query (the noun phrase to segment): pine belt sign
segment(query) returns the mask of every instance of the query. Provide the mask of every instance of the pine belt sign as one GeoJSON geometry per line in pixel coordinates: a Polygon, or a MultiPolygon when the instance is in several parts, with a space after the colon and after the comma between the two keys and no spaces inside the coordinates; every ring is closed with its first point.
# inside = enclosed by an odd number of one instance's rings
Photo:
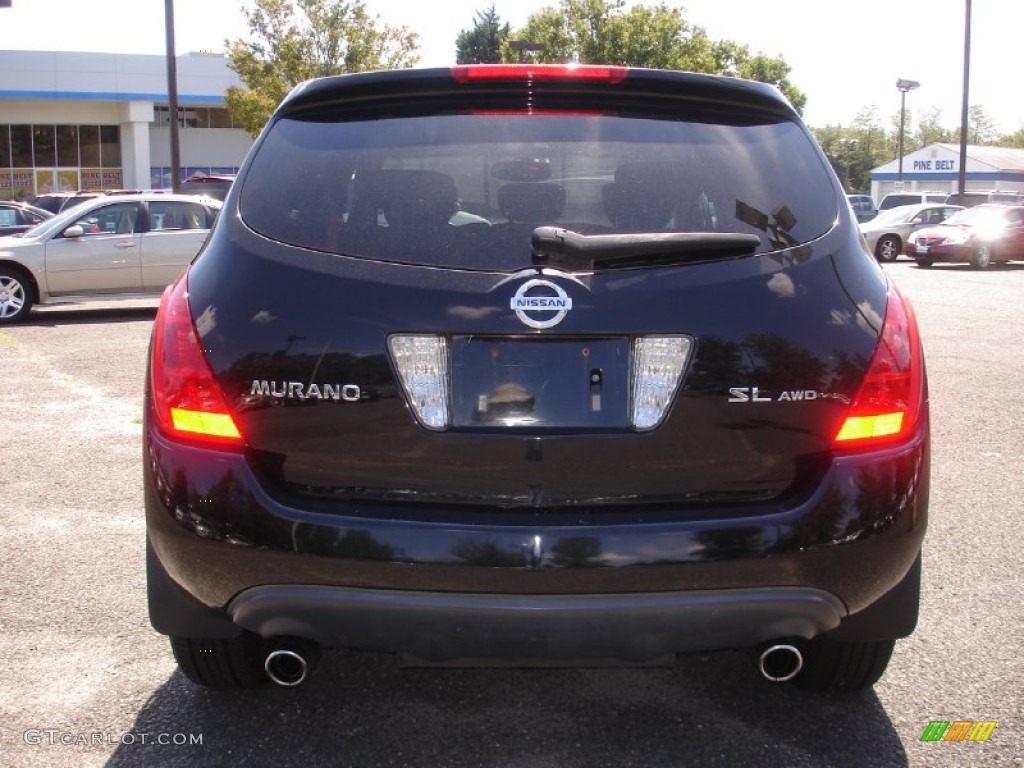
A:
{"type": "Polygon", "coordinates": [[[921,159],[913,160],[912,165],[912,171],[917,172],[953,172],[957,170],[957,159],[937,159],[921,159]]]}

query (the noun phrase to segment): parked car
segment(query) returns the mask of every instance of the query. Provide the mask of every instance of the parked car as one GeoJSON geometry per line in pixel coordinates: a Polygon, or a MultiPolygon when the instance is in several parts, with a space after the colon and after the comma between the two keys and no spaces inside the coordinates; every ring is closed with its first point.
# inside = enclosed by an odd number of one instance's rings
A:
{"type": "Polygon", "coordinates": [[[946,199],[947,203],[968,207],[972,207],[986,203],[1001,203],[1011,205],[1024,205],[1024,192],[1010,191],[999,191],[995,190],[985,192],[969,191],[962,194],[958,193],[950,194],[946,199]]]}
{"type": "Polygon", "coordinates": [[[25,319],[34,305],[57,299],[67,301],[77,297],[134,297],[161,293],[179,274],[200,249],[219,210],[220,202],[188,196],[140,194],[114,197],[100,197],[70,208],[16,237],[0,239],[0,323],[12,323],[25,319]]]}
{"type": "Polygon", "coordinates": [[[947,203],[947,193],[918,193],[896,192],[885,195],[880,202],[878,206],[878,212],[897,207],[909,205],[917,205],[927,203],[947,203]]]}
{"type": "Polygon", "coordinates": [[[936,261],[970,263],[978,269],[988,268],[992,263],[1024,259],[1024,206],[1007,206],[999,204],[984,204],[957,212],[940,225],[919,230],[910,236],[905,251],[915,259],[919,266],[930,268],[936,261]]]}
{"type": "Polygon", "coordinates": [[[235,177],[234,175],[193,175],[180,184],[180,192],[190,194],[198,194],[210,196],[223,201],[235,177]]]}
{"type": "Polygon", "coordinates": [[[7,236],[21,233],[47,219],[52,217],[52,213],[23,202],[11,201],[0,201],[0,236],[7,236]]]}
{"type": "Polygon", "coordinates": [[[896,642],[915,628],[928,494],[928,401],[921,347],[911,307],[866,249],[839,182],[807,128],[777,90],[761,83],[659,70],[530,64],[380,72],[308,81],[284,100],[249,153],[203,252],[165,295],[154,326],[145,397],[144,476],[150,618],[188,678],[208,687],[302,683],[323,646],[396,653],[415,663],[668,663],[682,652],[752,647],[764,678],[842,692],[872,685],[884,671],[896,642]],[[452,225],[457,209],[485,220],[452,225]]]}
{"type": "Polygon", "coordinates": [[[861,230],[871,251],[880,262],[890,262],[897,259],[911,233],[923,227],[938,224],[963,207],[943,204],[923,204],[921,205],[902,206],[884,211],[871,221],[860,225],[861,230]]]}
{"type": "Polygon", "coordinates": [[[83,202],[96,199],[103,196],[104,192],[60,192],[44,193],[34,198],[32,204],[53,213],[57,213],[83,202]]]}
{"type": "Polygon", "coordinates": [[[863,222],[869,221],[877,215],[878,211],[870,195],[854,194],[848,194],[847,197],[858,221],[863,222]]]}
{"type": "MultiPolygon", "coordinates": [[[[169,194],[174,191],[170,189],[158,188],[155,189],[152,188],[148,189],[115,189],[105,190],[104,194],[111,196],[119,196],[135,194],[169,194]]],[[[194,193],[186,193],[190,195],[194,193]]]]}

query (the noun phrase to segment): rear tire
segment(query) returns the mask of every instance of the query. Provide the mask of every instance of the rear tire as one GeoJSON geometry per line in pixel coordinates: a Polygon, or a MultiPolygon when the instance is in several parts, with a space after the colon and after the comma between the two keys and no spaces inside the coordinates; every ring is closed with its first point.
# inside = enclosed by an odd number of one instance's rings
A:
{"type": "Polygon", "coordinates": [[[19,322],[27,316],[31,310],[34,296],[31,283],[27,275],[22,269],[8,265],[0,266],[0,324],[7,324],[19,322]]]}
{"type": "Polygon", "coordinates": [[[901,251],[901,243],[898,237],[891,235],[884,235],[877,243],[875,251],[876,257],[880,262],[892,262],[897,259],[901,251]]]}
{"type": "Polygon", "coordinates": [[[269,682],[263,666],[268,649],[265,641],[254,635],[247,635],[240,639],[234,640],[170,637],[171,649],[181,671],[189,680],[204,687],[228,689],[233,688],[251,688],[261,686],[269,682]]]}
{"type": "Polygon", "coordinates": [[[918,258],[915,260],[918,267],[925,268],[930,268],[934,263],[934,259],[922,258],[918,258]]]}
{"type": "Polygon", "coordinates": [[[831,693],[848,693],[871,687],[885,672],[895,646],[895,640],[848,642],[835,640],[822,636],[809,641],[803,648],[804,665],[794,682],[797,686],[806,690],[831,693]]]}
{"type": "Polygon", "coordinates": [[[993,250],[990,243],[982,243],[977,246],[973,255],[972,264],[977,269],[986,269],[991,265],[994,258],[993,250]]]}

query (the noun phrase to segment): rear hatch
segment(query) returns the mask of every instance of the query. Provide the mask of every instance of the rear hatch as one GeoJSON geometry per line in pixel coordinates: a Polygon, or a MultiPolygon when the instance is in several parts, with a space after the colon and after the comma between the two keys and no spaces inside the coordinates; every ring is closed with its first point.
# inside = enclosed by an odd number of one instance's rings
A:
{"type": "Polygon", "coordinates": [[[349,502],[389,501],[547,508],[656,503],[781,502],[810,488],[833,450],[833,441],[874,350],[885,311],[885,281],[864,252],[825,160],[792,110],[771,90],[738,81],[611,68],[535,72],[458,69],[335,78],[304,86],[283,105],[246,161],[208,246],[190,272],[189,302],[206,357],[231,408],[252,463],[272,493],[349,502]]]}

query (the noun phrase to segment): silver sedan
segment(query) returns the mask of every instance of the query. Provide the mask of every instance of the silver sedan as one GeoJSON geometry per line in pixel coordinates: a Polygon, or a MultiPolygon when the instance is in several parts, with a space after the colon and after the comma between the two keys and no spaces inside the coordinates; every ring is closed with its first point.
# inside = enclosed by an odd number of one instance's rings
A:
{"type": "Polygon", "coordinates": [[[68,209],[25,232],[21,237],[0,237],[0,325],[25,319],[34,304],[80,297],[119,297],[158,296],[181,272],[201,248],[220,209],[221,201],[189,195],[145,193],[128,195],[103,196],[68,209]]]}
{"type": "Polygon", "coordinates": [[[890,262],[895,260],[902,251],[911,234],[918,229],[940,223],[957,211],[963,206],[931,203],[896,207],[881,212],[873,219],[859,225],[871,251],[880,262],[890,262]]]}
{"type": "Polygon", "coordinates": [[[14,201],[0,201],[0,236],[18,234],[27,230],[47,219],[52,217],[52,213],[24,202],[14,201]]]}

